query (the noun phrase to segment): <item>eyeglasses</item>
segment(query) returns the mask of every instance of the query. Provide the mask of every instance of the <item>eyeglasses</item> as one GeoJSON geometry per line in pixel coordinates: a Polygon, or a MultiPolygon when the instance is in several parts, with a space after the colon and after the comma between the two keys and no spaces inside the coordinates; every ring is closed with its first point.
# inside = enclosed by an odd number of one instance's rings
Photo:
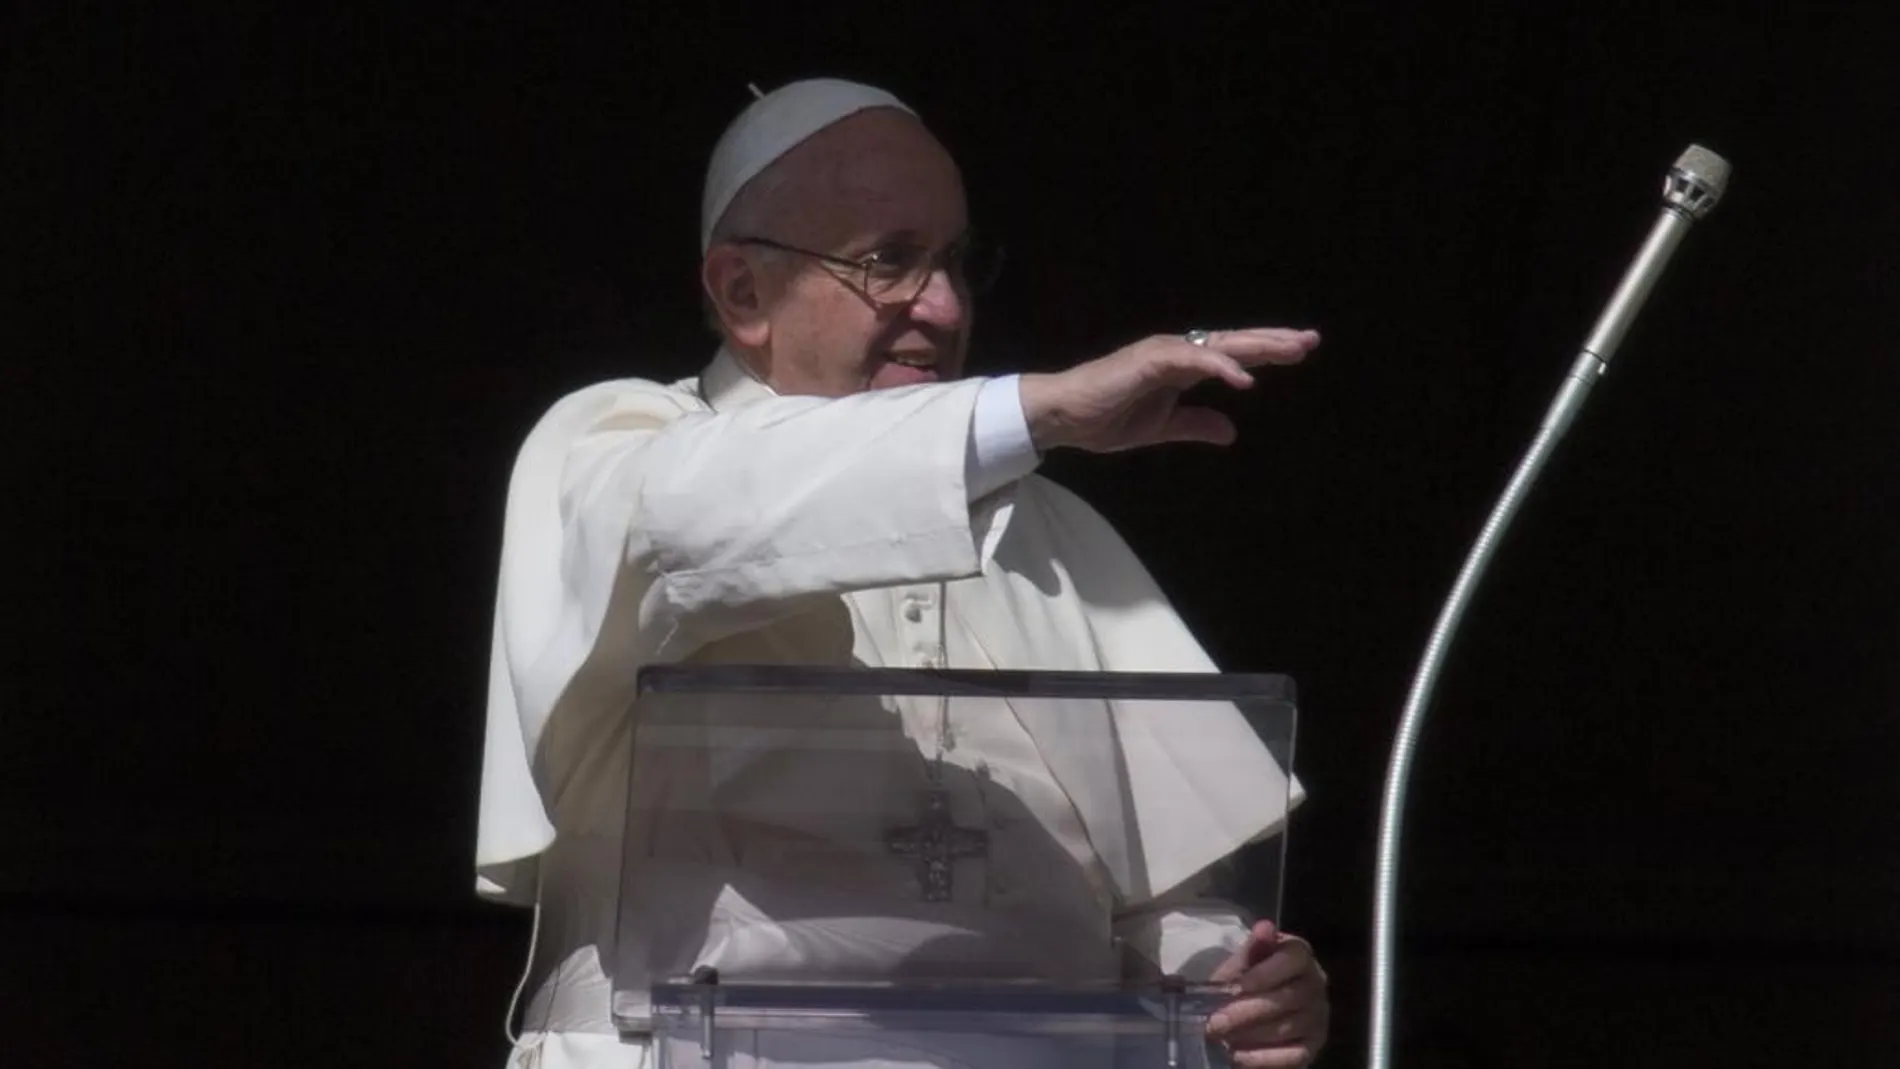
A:
{"type": "Polygon", "coordinates": [[[913,242],[892,242],[854,259],[806,249],[762,237],[735,238],[733,244],[756,246],[811,258],[846,273],[841,280],[877,303],[901,305],[916,301],[937,271],[944,271],[961,292],[974,294],[988,289],[1002,269],[1002,248],[980,241],[974,234],[966,234],[936,254],[913,242]]]}

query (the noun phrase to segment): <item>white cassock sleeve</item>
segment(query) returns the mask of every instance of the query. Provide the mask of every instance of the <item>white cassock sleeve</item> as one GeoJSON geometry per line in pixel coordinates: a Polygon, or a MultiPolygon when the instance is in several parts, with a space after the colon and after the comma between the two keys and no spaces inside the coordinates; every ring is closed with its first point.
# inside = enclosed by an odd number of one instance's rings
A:
{"type": "Polygon", "coordinates": [[[1007,524],[1011,500],[996,493],[1035,468],[1036,459],[1013,378],[862,394],[841,399],[771,398],[729,414],[696,414],[657,431],[603,426],[575,445],[565,487],[573,561],[584,563],[569,592],[600,609],[638,588],[638,660],[671,661],[724,636],[768,623],[808,598],[886,586],[956,579],[979,573],[1007,524]]]}
{"type": "Polygon", "coordinates": [[[557,716],[580,736],[593,731],[586,721],[624,711],[640,666],[679,660],[718,639],[784,619],[812,600],[882,586],[952,580],[980,573],[1009,523],[1015,480],[1037,467],[1015,377],[873,391],[838,399],[769,396],[717,413],[683,391],[643,381],[611,383],[579,391],[556,404],[528,436],[511,477],[503,544],[477,846],[478,890],[507,901],[526,902],[526,874],[515,864],[545,850],[554,837],[553,803],[568,760],[544,754],[544,738],[557,716]]]}

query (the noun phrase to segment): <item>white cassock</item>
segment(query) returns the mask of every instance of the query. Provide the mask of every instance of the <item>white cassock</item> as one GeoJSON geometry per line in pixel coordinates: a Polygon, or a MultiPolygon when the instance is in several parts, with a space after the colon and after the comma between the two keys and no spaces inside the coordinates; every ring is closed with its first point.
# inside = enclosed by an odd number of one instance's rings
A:
{"type": "MultiPolygon", "coordinates": [[[[1093,729],[1048,703],[956,702],[949,763],[957,817],[988,832],[988,857],[958,863],[952,902],[922,904],[908,861],[871,852],[815,849],[828,835],[787,815],[828,791],[860,790],[859,800],[823,812],[884,827],[916,817],[909,774],[800,751],[721,768],[636,742],[635,674],[645,665],[685,662],[1182,672],[1217,671],[1123,541],[1080,499],[1036,475],[1013,379],[977,379],[828,399],[776,396],[723,350],[700,377],[668,385],[633,379],[591,386],[559,401],[528,436],[512,476],[506,516],[476,857],[480,894],[541,909],[523,1037],[509,1064],[557,1069],[652,1065],[650,1043],[617,1036],[611,1012],[638,1007],[645,983],[707,963],[730,975],[1017,975],[1026,960],[1055,977],[1113,974],[1117,940],[1163,971],[1202,977],[1245,938],[1246,921],[1233,906],[1201,898],[1209,869],[1241,846],[1276,833],[1302,795],[1235,708],[1196,715],[1191,728],[1142,703],[1095,704],[1093,729]],[[627,837],[628,791],[635,811],[683,816],[627,837]],[[615,934],[625,895],[630,927],[615,934]]],[[[1065,1059],[1028,1041],[1001,1047],[758,1032],[733,1050],[728,1066],[1045,1066],[1065,1059]]],[[[888,727],[917,739],[910,765],[938,739],[926,710],[900,707],[888,727]]]]}

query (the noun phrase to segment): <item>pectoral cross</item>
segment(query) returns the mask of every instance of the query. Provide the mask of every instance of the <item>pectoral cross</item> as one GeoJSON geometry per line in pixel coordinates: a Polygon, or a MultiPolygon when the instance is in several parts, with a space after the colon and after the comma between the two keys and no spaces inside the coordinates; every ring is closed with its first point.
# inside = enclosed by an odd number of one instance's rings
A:
{"type": "MultiPolygon", "coordinates": [[[[925,902],[951,902],[954,885],[954,864],[961,859],[987,857],[988,837],[982,829],[957,827],[951,810],[950,797],[944,785],[944,754],[956,748],[956,739],[950,723],[948,697],[937,698],[936,754],[924,763],[928,787],[922,796],[918,824],[888,830],[885,836],[886,849],[894,855],[916,859],[916,877],[925,902]]],[[[939,620],[937,652],[923,662],[925,668],[939,668],[948,662],[939,620]]],[[[915,621],[918,617],[907,612],[907,618],[915,621]]]]}
{"type": "Polygon", "coordinates": [[[933,784],[923,795],[919,822],[915,825],[893,829],[886,834],[885,841],[890,853],[916,859],[917,876],[924,899],[933,902],[946,902],[952,899],[955,862],[962,859],[987,857],[987,835],[983,830],[956,826],[951,812],[948,792],[943,789],[938,773],[932,776],[933,784]]]}

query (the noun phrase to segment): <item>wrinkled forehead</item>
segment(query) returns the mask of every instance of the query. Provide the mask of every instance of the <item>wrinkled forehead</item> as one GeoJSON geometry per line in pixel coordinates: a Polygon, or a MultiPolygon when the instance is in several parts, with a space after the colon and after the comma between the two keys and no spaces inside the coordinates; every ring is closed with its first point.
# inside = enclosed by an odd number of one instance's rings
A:
{"type": "Polygon", "coordinates": [[[957,236],[966,226],[966,203],[960,173],[945,147],[916,119],[893,109],[877,109],[856,114],[820,132],[785,158],[798,175],[790,185],[792,223],[801,230],[809,230],[809,240],[846,241],[909,231],[927,242],[940,243],[957,236]]]}

